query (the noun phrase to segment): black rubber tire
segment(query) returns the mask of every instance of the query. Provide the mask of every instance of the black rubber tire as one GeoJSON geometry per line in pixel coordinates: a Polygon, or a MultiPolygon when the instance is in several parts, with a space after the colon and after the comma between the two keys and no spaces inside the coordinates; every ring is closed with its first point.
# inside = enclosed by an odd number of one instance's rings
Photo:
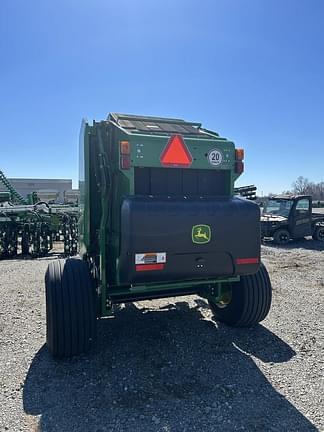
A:
{"type": "Polygon", "coordinates": [[[270,310],[272,297],[272,288],[268,273],[264,265],[261,263],[258,272],[252,275],[242,275],[239,282],[232,283],[232,297],[230,303],[224,307],[219,307],[216,303],[209,301],[210,306],[216,319],[228,325],[236,327],[251,327],[264,320],[270,310]]]}
{"type": "Polygon", "coordinates": [[[314,232],[313,236],[312,236],[314,240],[321,241],[323,242],[324,240],[324,226],[320,226],[316,227],[314,232]]]}
{"type": "Polygon", "coordinates": [[[278,230],[274,232],[273,237],[275,243],[279,245],[284,245],[288,243],[290,239],[290,234],[288,230],[284,229],[278,229],[278,230]]]}
{"type": "Polygon", "coordinates": [[[88,351],[96,339],[96,297],[95,288],[87,265],[84,261],[77,259],[61,259],[53,261],[49,265],[45,277],[46,301],[47,347],[54,357],[70,357],[88,351]]]}

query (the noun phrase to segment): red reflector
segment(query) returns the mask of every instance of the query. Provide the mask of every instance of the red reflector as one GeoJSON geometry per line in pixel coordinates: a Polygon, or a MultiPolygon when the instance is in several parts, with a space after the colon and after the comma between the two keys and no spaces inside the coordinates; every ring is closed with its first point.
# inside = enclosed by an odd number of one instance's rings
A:
{"type": "Polygon", "coordinates": [[[129,155],[120,155],[120,163],[121,169],[127,170],[130,169],[131,162],[130,157],[129,155]]]}
{"type": "Polygon", "coordinates": [[[159,270],[163,270],[164,268],[164,264],[146,264],[142,265],[136,265],[136,271],[144,271],[159,270]]]}
{"type": "Polygon", "coordinates": [[[255,258],[237,258],[236,260],[236,264],[238,265],[251,264],[255,264],[259,263],[259,258],[257,257],[255,258]]]}
{"type": "Polygon", "coordinates": [[[244,163],[241,161],[236,161],[235,164],[235,173],[240,174],[244,171],[244,163]]]}
{"type": "Polygon", "coordinates": [[[189,167],[192,162],[192,157],[181,135],[174,135],[170,137],[170,138],[167,144],[160,157],[160,161],[162,165],[167,166],[172,166],[189,167]]]}

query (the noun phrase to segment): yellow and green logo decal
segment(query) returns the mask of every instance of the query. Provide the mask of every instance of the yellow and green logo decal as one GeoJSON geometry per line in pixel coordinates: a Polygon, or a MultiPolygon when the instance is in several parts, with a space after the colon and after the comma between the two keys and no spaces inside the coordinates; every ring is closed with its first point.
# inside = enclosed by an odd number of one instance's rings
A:
{"type": "Polygon", "coordinates": [[[201,224],[200,225],[196,225],[192,227],[192,239],[193,243],[200,244],[205,244],[210,242],[211,238],[211,229],[209,225],[205,225],[201,224]]]}

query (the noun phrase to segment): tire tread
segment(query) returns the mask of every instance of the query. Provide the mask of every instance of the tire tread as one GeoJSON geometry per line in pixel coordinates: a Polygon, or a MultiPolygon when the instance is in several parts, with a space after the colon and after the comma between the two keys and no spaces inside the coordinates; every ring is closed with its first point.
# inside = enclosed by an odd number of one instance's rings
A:
{"type": "Polygon", "coordinates": [[[235,307],[228,306],[228,307],[222,309],[218,308],[216,304],[209,302],[216,318],[221,321],[232,326],[241,327],[250,327],[255,325],[265,319],[270,309],[272,297],[272,289],[270,279],[267,271],[264,265],[261,263],[258,272],[254,274],[242,276],[239,283],[235,284],[233,287],[232,295],[238,296],[233,300],[237,303],[235,307]]]}
{"type": "Polygon", "coordinates": [[[71,259],[64,260],[62,259],[51,262],[48,267],[45,277],[46,294],[47,332],[47,344],[50,351],[55,357],[70,357],[89,350],[95,337],[96,329],[95,294],[89,270],[86,263],[78,259],[71,259]]]}

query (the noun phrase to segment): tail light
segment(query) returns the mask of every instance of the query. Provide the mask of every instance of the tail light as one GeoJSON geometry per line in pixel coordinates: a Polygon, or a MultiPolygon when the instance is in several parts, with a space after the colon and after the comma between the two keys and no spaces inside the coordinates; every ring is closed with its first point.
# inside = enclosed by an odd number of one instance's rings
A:
{"type": "Polygon", "coordinates": [[[127,141],[120,141],[120,154],[123,155],[130,155],[130,143],[127,141]]]}
{"type": "Polygon", "coordinates": [[[240,174],[244,172],[244,163],[241,161],[236,161],[235,164],[235,173],[240,174]]]}
{"type": "Polygon", "coordinates": [[[120,165],[121,169],[126,170],[130,169],[131,164],[130,157],[129,155],[121,155],[120,160],[120,165]]]}
{"type": "Polygon", "coordinates": [[[238,161],[243,161],[244,159],[244,149],[240,148],[241,149],[235,149],[235,160],[238,161]]]}
{"type": "Polygon", "coordinates": [[[244,157],[244,149],[235,149],[235,173],[238,174],[242,174],[244,171],[244,165],[243,161],[244,157]]]}
{"type": "Polygon", "coordinates": [[[130,150],[130,143],[127,141],[120,141],[120,168],[124,170],[126,170],[130,169],[131,165],[130,150]]]}

